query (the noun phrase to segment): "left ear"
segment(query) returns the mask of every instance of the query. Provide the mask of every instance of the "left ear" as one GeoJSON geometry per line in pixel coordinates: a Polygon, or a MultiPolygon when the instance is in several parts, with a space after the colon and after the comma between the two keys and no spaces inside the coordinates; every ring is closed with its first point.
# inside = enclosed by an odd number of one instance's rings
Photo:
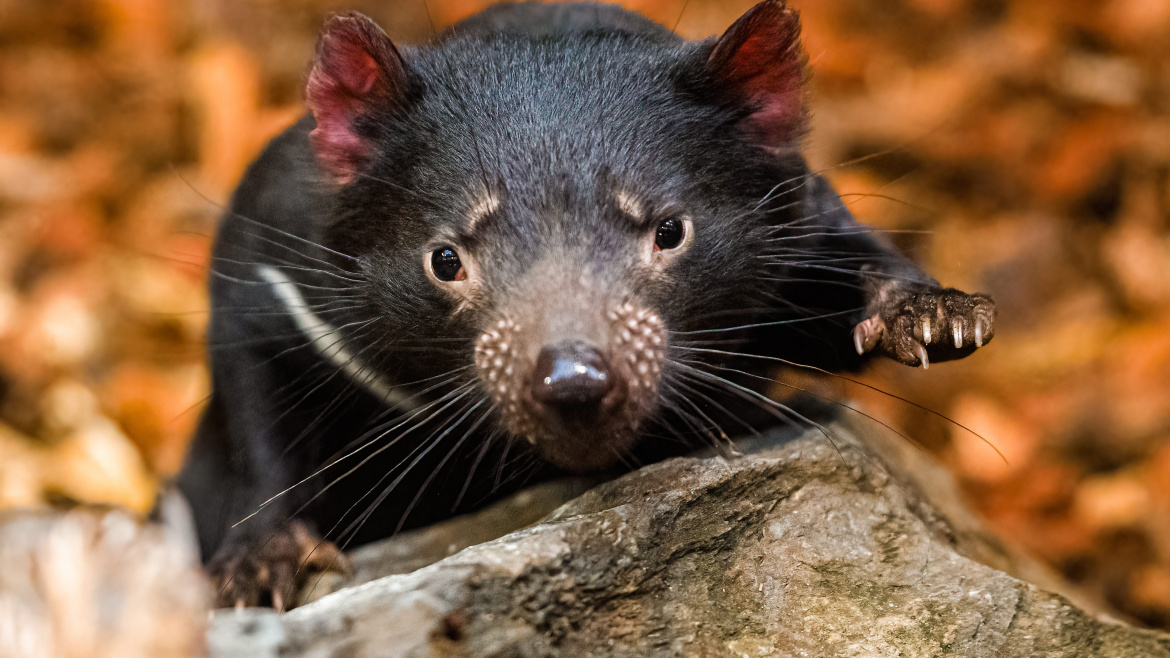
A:
{"type": "Polygon", "coordinates": [[[734,101],[744,105],[749,113],[743,123],[748,134],[763,146],[779,150],[793,146],[803,132],[806,120],[804,98],[806,59],[799,41],[800,26],[798,13],[786,6],[784,0],[766,0],[755,6],[733,24],[717,41],[707,60],[708,73],[722,93],[731,95],[734,101]]]}

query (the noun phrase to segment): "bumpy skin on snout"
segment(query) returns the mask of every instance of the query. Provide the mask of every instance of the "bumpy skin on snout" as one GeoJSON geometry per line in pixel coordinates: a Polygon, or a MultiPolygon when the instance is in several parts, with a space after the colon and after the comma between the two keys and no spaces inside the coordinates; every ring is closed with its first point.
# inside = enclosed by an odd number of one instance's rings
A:
{"type": "Polygon", "coordinates": [[[989,298],[944,288],[856,222],[824,179],[811,172],[799,152],[805,129],[805,65],[796,13],[778,0],[758,4],[719,38],[689,43],[661,26],[616,7],[583,3],[500,5],[475,16],[419,48],[397,48],[372,21],[357,14],[334,17],[322,33],[306,90],[309,115],[275,139],[245,174],[215,244],[210,334],[213,392],[179,483],[194,508],[202,549],[225,605],[287,605],[311,568],[343,568],[338,550],[470,509],[539,479],[565,473],[627,468],[794,418],[766,398],[776,358],[831,370],[856,368],[874,353],[921,367],[969,354],[994,337],[995,307],[989,298]]]}
{"type": "MultiPolygon", "coordinates": [[[[541,378],[532,376],[550,369],[537,368],[540,353],[546,349],[524,326],[509,318],[502,319],[482,334],[476,342],[475,361],[483,387],[495,404],[501,424],[507,431],[531,444],[546,461],[571,472],[585,472],[605,467],[632,448],[645,421],[657,410],[659,380],[664,366],[667,335],[662,319],[652,310],[624,302],[604,311],[605,306],[585,307],[603,318],[590,340],[580,338],[582,332],[569,332],[570,337],[547,343],[556,345],[578,341],[602,359],[608,390],[594,403],[573,405],[572,414],[550,409],[540,399],[541,378]]],[[[565,359],[583,371],[588,367],[582,360],[565,359]]],[[[527,322],[539,322],[539,315],[529,315],[527,322]]]]}

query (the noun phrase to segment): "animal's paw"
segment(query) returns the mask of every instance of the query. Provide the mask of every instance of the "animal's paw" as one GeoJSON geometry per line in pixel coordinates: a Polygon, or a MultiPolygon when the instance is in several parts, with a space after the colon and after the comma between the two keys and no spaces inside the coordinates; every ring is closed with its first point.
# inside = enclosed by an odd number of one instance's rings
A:
{"type": "Polygon", "coordinates": [[[968,294],[956,289],[940,289],[936,288],[899,293],[895,290],[887,290],[879,297],[877,312],[857,325],[853,332],[855,348],[860,355],[874,351],[907,365],[928,368],[931,363],[963,358],[989,342],[994,336],[997,309],[991,298],[982,294],[968,294]]]}
{"type": "Polygon", "coordinates": [[[270,606],[278,610],[286,610],[296,605],[296,593],[312,574],[328,570],[349,574],[349,564],[343,553],[331,542],[324,541],[311,532],[301,521],[294,521],[266,535],[225,545],[208,566],[208,571],[218,591],[217,605],[221,607],[243,607],[270,606]]]}

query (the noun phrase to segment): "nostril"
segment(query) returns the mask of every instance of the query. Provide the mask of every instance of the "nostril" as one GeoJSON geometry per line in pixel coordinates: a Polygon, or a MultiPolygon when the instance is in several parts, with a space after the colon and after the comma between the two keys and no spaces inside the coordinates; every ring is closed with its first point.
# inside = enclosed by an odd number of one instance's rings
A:
{"type": "Polygon", "coordinates": [[[605,358],[598,350],[580,342],[570,342],[544,348],[538,356],[531,383],[533,397],[539,402],[547,406],[555,407],[596,405],[601,402],[614,386],[613,378],[605,358]]]}

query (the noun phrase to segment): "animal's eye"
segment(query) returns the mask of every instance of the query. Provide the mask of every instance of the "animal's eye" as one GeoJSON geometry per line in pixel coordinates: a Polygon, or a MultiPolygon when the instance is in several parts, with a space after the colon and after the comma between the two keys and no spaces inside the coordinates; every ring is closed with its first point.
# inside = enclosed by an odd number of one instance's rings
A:
{"type": "Polygon", "coordinates": [[[680,246],[684,240],[686,229],[684,222],[680,219],[674,218],[668,218],[658,225],[655,240],[655,248],[663,250],[675,249],[680,246]]]}
{"type": "Polygon", "coordinates": [[[461,281],[467,279],[467,274],[457,253],[451,247],[441,247],[431,252],[431,268],[436,278],[442,281],[461,281]]]}

